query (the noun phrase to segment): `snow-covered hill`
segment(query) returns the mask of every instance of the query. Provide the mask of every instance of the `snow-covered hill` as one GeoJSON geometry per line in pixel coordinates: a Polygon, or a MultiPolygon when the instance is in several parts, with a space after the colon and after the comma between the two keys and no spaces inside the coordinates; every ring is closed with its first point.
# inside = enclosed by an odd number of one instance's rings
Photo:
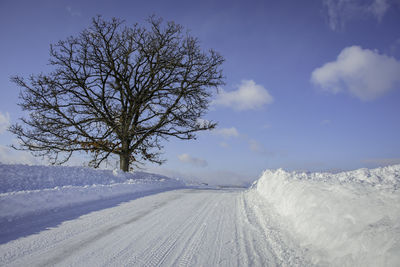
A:
{"type": "Polygon", "coordinates": [[[279,217],[314,263],[318,265],[343,266],[400,266],[400,165],[396,165],[372,170],[362,169],[334,174],[326,173],[311,173],[287,172],[281,169],[265,171],[259,180],[254,183],[249,193],[250,195],[259,194],[280,215],[279,217]]]}
{"type": "Polygon", "coordinates": [[[126,173],[118,171],[102,170],[98,170],[82,167],[42,166],[12,165],[0,164],[0,220],[11,220],[17,217],[25,216],[31,214],[37,214],[46,211],[103,199],[107,199],[140,192],[161,191],[185,187],[183,182],[163,176],[144,172],[126,173]]]}

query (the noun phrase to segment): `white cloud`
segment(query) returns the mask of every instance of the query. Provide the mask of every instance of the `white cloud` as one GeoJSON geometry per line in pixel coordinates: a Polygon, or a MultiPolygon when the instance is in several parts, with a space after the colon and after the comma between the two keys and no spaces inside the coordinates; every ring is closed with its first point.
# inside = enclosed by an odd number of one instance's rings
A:
{"type": "Polygon", "coordinates": [[[327,9],[329,25],[332,30],[339,30],[343,28],[348,21],[356,19],[361,19],[366,17],[371,16],[375,18],[380,22],[384,16],[389,8],[391,4],[386,0],[323,0],[323,4],[327,9]]]}
{"type": "Polygon", "coordinates": [[[251,110],[258,109],[264,106],[273,102],[273,98],[265,88],[261,85],[257,84],[252,80],[243,80],[239,86],[237,90],[228,92],[222,89],[217,96],[217,98],[211,103],[214,105],[218,105],[232,108],[236,110],[251,110]]]}
{"type": "Polygon", "coordinates": [[[35,165],[43,163],[38,159],[36,158],[28,152],[24,151],[17,151],[9,147],[2,145],[0,145],[0,163],[7,164],[20,164],[35,165]]]}
{"type": "Polygon", "coordinates": [[[397,88],[400,84],[400,62],[394,58],[381,54],[374,50],[364,49],[358,46],[351,46],[342,50],[335,61],[326,63],[321,67],[314,70],[311,76],[311,82],[329,92],[336,93],[343,91],[347,91],[362,100],[373,100],[391,90],[397,88]]]}
{"type": "Polygon", "coordinates": [[[206,160],[194,157],[188,154],[182,154],[178,156],[178,158],[181,162],[188,163],[189,163],[196,166],[201,167],[206,167],[208,164],[206,160]]]}
{"type": "Polygon", "coordinates": [[[232,128],[219,128],[212,131],[214,134],[222,136],[226,138],[233,137],[238,137],[239,135],[239,133],[235,127],[230,127],[232,128]]]}
{"type": "Polygon", "coordinates": [[[6,131],[10,124],[10,117],[8,112],[7,112],[4,114],[0,112],[0,134],[6,131]]]}

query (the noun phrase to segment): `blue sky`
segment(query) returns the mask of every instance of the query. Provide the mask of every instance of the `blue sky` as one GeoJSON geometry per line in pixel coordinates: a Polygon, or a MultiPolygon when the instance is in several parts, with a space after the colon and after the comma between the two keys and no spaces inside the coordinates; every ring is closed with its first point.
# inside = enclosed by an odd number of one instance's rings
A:
{"type": "MultiPolygon", "coordinates": [[[[227,59],[223,66],[226,83],[214,97],[210,111],[205,118],[219,122],[217,131],[199,134],[197,140],[188,142],[171,139],[165,146],[165,157],[168,161],[162,167],[147,165],[147,170],[175,176],[180,176],[216,183],[238,183],[256,179],[265,168],[284,168],[290,170],[346,170],[364,167],[374,167],[400,163],[400,0],[377,0],[237,1],[17,1],[1,0],[0,5],[0,91],[0,161],[8,163],[40,163],[29,155],[10,150],[7,146],[14,142],[14,137],[4,130],[8,124],[14,122],[23,114],[17,105],[19,88],[8,80],[11,75],[26,75],[49,71],[49,45],[77,33],[88,26],[92,17],[100,13],[106,18],[116,17],[125,19],[127,24],[142,23],[149,15],[154,14],[181,24],[200,40],[203,49],[213,48],[227,59]]],[[[76,159],[70,164],[79,164],[80,160],[76,159]]]]}

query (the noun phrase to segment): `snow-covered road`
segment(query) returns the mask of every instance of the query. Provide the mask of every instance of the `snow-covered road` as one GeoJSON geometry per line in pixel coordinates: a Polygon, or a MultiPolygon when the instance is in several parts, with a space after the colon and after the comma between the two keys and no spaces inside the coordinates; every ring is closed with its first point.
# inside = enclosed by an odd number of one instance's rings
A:
{"type": "MultiPolygon", "coordinates": [[[[304,259],[301,252],[285,233],[282,226],[274,225],[273,221],[265,220],[268,209],[262,201],[244,191],[231,189],[215,190],[184,189],[165,192],[139,198],[110,207],[96,210],[69,220],[60,220],[58,224],[0,245],[0,265],[11,266],[211,266],[299,266],[310,265],[304,259]]],[[[30,224],[38,226],[41,222],[30,221],[26,227],[30,224]]]]}

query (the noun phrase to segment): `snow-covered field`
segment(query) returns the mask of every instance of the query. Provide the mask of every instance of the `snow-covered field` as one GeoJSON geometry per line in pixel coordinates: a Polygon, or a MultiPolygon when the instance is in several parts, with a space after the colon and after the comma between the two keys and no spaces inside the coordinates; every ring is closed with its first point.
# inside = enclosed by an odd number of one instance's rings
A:
{"type": "Polygon", "coordinates": [[[185,187],[184,183],[175,179],[171,179],[164,176],[141,172],[129,173],[124,173],[119,171],[101,170],[96,170],[89,168],[82,167],[44,166],[12,165],[0,164],[0,221],[5,220],[11,221],[16,218],[48,211],[89,202],[113,198],[136,193],[163,191],[168,190],[185,187]]]}
{"type": "Polygon", "coordinates": [[[283,170],[265,171],[259,180],[254,183],[250,191],[263,197],[267,203],[272,206],[291,233],[315,264],[320,265],[347,266],[400,266],[400,165],[396,165],[372,170],[362,169],[334,174],[326,173],[305,173],[287,172],[283,170]]]}
{"type": "Polygon", "coordinates": [[[69,266],[102,265],[169,266],[175,265],[194,266],[379,266],[400,266],[400,165],[369,170],[365,169],[334,174],[289,172],[282,170],[268,170],[247,190],[188,187],[181,181],[157,175],[140,172],[126,174],[116,171],[96,170],[80,167],[53,167],[0,164],[0,265],[19,266],[29,264],[33,266],[54,265],[69,266]]]}

